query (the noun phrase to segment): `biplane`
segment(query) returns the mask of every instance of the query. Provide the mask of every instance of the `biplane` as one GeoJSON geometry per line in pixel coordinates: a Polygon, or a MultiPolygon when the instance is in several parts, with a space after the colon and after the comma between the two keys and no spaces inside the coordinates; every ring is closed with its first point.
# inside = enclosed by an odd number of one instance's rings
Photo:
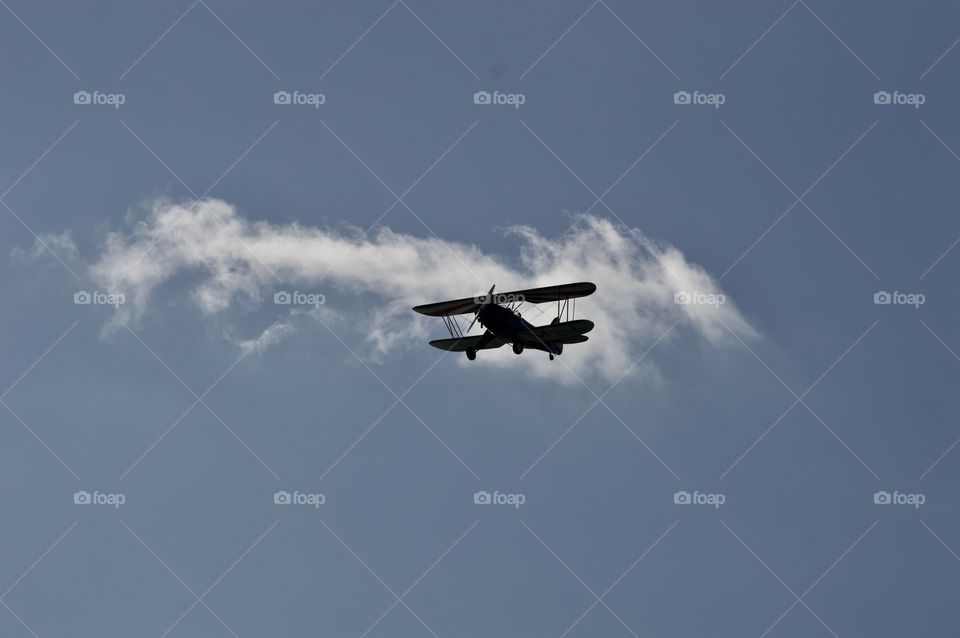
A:
{"type": "Polygon", "coordinates": [[[469,360],[475,360],[479,350],[494,349],[510,343],[514,352],[519,355],[526,348],[548,352],[550,361],[562,353],[564,345],[586,342],[589,338],[585,335],[594,328],[594,322],[585,319],[575,320],[575,300],[595,293],[596,285],[588,281],[494,294],[495,284],[485,295],[415,306],[413,310],[424,315],[442,318],[451,338],[429,341],[430,346],[447,351],[464,352],[469,360]],[[557,302],[557,314],[549,325],[535,326],[521,317],[519,310],[524,303],[540,304],[557,302]],[[474,314],[473,320],[464,331],[456,315],[474,314]],[[467,335],[477,322],[486,329],[482,335],[467,335]]]}

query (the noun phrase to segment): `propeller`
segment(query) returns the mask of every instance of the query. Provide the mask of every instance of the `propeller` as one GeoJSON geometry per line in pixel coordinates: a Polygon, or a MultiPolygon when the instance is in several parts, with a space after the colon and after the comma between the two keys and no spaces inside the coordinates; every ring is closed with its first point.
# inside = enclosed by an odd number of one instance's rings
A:
{"type": "Polygon", "coordinates": [[[480,311],[487,305],[490,303],[493,297],[493,293],[495,286],[495,284],[491,286],[491,287],[479,305],[476,310],[474,320],[470,324],[466,332],[468,334],[478,319],[480,311]]]}

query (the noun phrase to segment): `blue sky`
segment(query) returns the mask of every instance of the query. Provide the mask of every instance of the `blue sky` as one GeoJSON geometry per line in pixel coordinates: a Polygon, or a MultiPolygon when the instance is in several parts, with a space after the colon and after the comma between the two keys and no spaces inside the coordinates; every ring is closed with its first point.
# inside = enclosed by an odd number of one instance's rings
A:
{"type": "MultiPolygon", "coordinates": [[[[957,295],[960,126],[955,119],[960,12],[943,2],[657,2],[447,3],[434,1],[229,3],[5,2],[0,9],[3,153],[0,157],[1,344],[0,431],[6,520],[0,538],[0,634],[7,636],[379,636],[792,636],[948,634],[960,621],[951,593],[960,581],[960,519],[954,506],[960,455],[953,385],[960,377],[957,295]],[[598,322],[590,340],[549,363],[544,353],[482,352],[476,362],[428,347],[445,329],[410,312],[412,305],[499,289],[593,279],[599,291],[577,305],[577,315],[598,322]],[[275,294],[295,292],[310,303],[275,304],[275,294]]],[[[524,308],[524,318],[546,324],[554,310],[524,308]]]]}

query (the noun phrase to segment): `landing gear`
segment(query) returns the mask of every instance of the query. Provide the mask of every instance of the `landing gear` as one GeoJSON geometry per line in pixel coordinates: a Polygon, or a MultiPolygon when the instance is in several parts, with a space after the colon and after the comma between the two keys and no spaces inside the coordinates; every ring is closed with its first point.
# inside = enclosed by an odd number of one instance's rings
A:
{"type": "Polygon", "coordinates": [[[556,358],[555,357],[553,353],[549,354],[549,360],[552,361],[556,358]]]}
{"type": "Polygon", "coordinates": [[[476,359],[477,355],[477,354],[476,350],[471,349],[467,349],[469,350],[466,350],[466,355],[468,359],[468,360],[472,361],[476,359]]]}
{"type": "Polygon", "coordinates": [[[522,353],[524,348],[523,349],[523,344],[519,343],[520,342],[515,342],[512,347],[514,353],[518,355],[522,353]]]}

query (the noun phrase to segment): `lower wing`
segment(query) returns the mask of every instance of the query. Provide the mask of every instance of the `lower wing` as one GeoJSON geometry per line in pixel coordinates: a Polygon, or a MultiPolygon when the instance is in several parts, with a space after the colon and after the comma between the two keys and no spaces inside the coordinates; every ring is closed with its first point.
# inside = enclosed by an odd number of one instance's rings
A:
{"type": "Polygon", "coordinates": [[[567,344],[574,343],[580,343],[588,340],[585,334],[593,329],[594,323],[588,320],[574,320],[559,323],[536,327],[521,336],[524,341],[536,343],[543,342],[563,343],[567,344]]]}
{"type": "Polygon", "coordinates": [[[494,337],[484,344],[479,346],[482,335],[457,338],[434,340],[429,342],[430,345],[439,349],[454,352],[463,352],[469,350],[493,349],[501,347],[507,342],[498,337],[494,337]]]}

